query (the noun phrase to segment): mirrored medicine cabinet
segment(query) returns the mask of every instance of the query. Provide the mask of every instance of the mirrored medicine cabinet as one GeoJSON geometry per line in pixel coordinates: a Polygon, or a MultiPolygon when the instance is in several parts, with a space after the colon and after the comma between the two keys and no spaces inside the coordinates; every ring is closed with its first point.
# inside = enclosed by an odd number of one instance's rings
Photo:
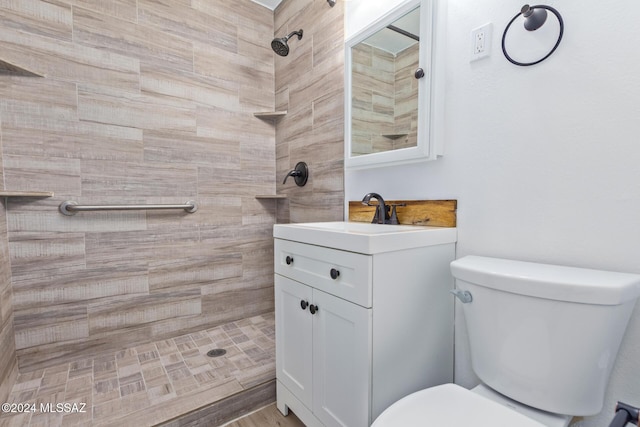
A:
{"type": "Polygon", "coordinates": [[[356,169],[395,165],[435,159],[442,153],[444,96],[442,46],[442,26],[436,19],[439,7],[438,0],[407,0],[348,39],[345,44],[345,168],[356,169]]]}

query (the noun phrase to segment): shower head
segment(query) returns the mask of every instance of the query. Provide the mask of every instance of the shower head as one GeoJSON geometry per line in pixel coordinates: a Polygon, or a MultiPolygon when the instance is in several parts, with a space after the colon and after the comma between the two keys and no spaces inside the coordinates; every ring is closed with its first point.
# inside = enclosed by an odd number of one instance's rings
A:
{"type": "Polygon", "coordinates": [[[271,43],[271,46],[275,53],[281,56],[287,56],[289,52],[289,47],[287,42],[293,35],[297,35],[299,40],[303,37],[303,31],[301,28],[299,31],[295,31],[283,38],[274,38],[271,43]]]}

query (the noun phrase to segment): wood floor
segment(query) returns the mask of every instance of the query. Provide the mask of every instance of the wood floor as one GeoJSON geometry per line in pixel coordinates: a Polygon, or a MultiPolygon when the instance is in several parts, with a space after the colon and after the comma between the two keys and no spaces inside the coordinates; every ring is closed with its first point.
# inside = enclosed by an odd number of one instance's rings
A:
{"type": "Polygon", "coordinates": [[[290,411],[288,416],[283,416],[278,410],[275,403],[274,403],[258,411],[225,425],[224,427],[305,427],[305,425],[296,417],[294,413],[290,411]]]}

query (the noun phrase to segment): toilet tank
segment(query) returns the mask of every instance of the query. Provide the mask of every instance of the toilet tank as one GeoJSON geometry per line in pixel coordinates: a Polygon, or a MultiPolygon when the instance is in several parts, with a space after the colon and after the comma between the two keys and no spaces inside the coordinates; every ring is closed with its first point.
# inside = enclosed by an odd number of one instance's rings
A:
{"type": "Polygon", "coordinates": [[[475,256],[468,256],[451,262],[451,268],[458,289],[472,293],[472,302],[462,304],[468,333],[472,366],[479,378],[487,385],[502,394],[524,404],[550,412],[569,415],[592,415],[601,412],[606,387],[620,344],[640,290],[640,275],[568,267],[475,256]]]}

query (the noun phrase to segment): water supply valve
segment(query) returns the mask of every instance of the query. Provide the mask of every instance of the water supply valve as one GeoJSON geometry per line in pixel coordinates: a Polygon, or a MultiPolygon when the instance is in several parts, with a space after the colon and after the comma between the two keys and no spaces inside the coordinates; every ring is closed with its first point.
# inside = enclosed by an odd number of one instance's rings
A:
{"type": "Polygon", "coordinates": [[[616,406],[616,410],[614,418],[608,427],[625,427],[628,423],[632,423],[636,426],[640,426],[639,415],[640,409],[624,403],[619,401],[616,406]]]}

